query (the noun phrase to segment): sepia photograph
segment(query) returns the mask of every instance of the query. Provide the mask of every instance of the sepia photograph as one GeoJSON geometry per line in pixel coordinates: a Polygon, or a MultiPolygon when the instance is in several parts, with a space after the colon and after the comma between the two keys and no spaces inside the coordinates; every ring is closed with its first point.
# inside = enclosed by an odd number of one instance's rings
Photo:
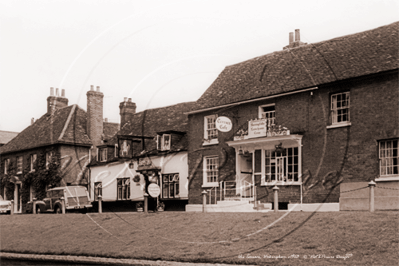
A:
{"type": "Polygon", "coordinates": [[[287,265],[397,265],[399,260],[399,2],[394,0],[278,1],[254,0],[152,0],[0,0],[0,265],[287,265]]]}

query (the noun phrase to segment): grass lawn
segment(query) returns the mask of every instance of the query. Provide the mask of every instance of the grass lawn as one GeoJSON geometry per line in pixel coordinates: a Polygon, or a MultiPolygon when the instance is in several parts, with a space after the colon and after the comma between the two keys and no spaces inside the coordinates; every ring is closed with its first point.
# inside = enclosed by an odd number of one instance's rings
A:
{"type": "Polygon", "coordinates": [[[187,213],[181,212],[139,213],[68,214],[64,215],[47,214],[33,215],[0,215],[1,235],[1,251],[6,252],[95,256],[107,257],[192,262],[200,262],[277,265],[397,265],[399,258],[399,242],[398,238],[399,212],[340,212],[322,213],[286,212],[273,213],[187,213]]]}

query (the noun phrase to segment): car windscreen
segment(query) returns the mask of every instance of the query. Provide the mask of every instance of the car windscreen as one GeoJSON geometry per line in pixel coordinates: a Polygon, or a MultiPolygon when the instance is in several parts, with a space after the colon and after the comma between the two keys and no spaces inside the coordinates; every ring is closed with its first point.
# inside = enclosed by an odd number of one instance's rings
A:
{"type": "Polygon", "coordinates": [[[68,187],[66,188],[67,194],[66,192],[67,197],[74,197],[87,196],[86,191],[84,187],[68,187]]]}

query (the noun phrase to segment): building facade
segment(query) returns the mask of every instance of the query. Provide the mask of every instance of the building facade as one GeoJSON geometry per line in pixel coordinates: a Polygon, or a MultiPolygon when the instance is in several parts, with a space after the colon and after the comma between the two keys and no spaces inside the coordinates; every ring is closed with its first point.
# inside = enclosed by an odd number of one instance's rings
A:
{"type": "Polygon", "coordinates": [[[151,109],[136,113],[136,105],[129,98],[120,104],[121,124],[121,130],[103,146],[98,146],[98,159],[90,164],[90,183],[92,199],[95,203],[98,199],[98,195],[102,195],[104,210],[136,210],[143,205],[145,195],[148,195],[149,209],[155,210],[162,205],[164,210],[183,210],[188,201],[188,187],[187,136],[186,138],[187,115],[183,114],[191,109],[192,103],[185,103],[159,108],[151,109]]]}
{"type": "Polygon", "coordinates": [[[60,96],[58,89],[50,89],[50,95],[47,99],[47,113],[42,116],[5,145],[0,148],[1,164],[1,192],[4,198],[14,200],[14,213],[21,213],[26,202],[30,201],[34,198],[42,199],[47,189],[55,186],[78,185],[88,186],[88,165],[96,145],[101,145],[106,134],[115,134],[119,127],[118,123],[103,123],[102,112],[102,100],[103,96],[98,86],[96,91],[93,86],[87,94],[87,101],[88,113],[77,105],[69,105],[63,89],[60,96]]]}
{"type": "Polygon", "coordinates": [[[330,203],[330,210],[368,209],[367,184],[372,180],[376,182],[376,204],[379,209],[399,209],[398,140],[399,136],[398,51],[398,22],[379,28],[314,44],[301,43],[299,37],[282,50],[227,67],[197,102],[196,110],[189,112],[189,206],[202,203],[202,191],[209,193],[208,203],[237,198],[255,201],[261,205],[273,204],[274,190],[278,189],[279,207],[285,209],[295,206],[299,209],[311,209],[321,203],[330,203]],[[359,194],[350,190],[362,187],[367,188],[359,194]],[[225,127],[226,123],[231,125],[231,129],[225,127]]]}

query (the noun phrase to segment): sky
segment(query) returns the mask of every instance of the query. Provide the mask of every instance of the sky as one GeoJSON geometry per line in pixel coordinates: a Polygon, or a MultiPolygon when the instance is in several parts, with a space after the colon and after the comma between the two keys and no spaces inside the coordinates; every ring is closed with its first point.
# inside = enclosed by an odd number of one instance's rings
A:
{"type": "Polygon", "coordinates": [[[86,94],[91,85],[99,86],[104,95],[104,118],[111,122],[120,122],[119,104],[126,96],[136,103],[138,112],[148,109],[189,101],[196,101],[207,89],[225,67],[259,56],[278,51],[288,44],[289,34],[300,28],[301,42],[314,43],[383,26],[399,20],[399,1],[395,0],[306,0],[302,1],[232,0],[161,0],[157,1],[129,0],[0,0],[0,130],[20,132],[30,125],[31,118],[38,119],[47,112],[47,98],[50,94],[50,87],[64,89],[70,105],[75,104],[86,110],[87,103],[86,94]]]}

